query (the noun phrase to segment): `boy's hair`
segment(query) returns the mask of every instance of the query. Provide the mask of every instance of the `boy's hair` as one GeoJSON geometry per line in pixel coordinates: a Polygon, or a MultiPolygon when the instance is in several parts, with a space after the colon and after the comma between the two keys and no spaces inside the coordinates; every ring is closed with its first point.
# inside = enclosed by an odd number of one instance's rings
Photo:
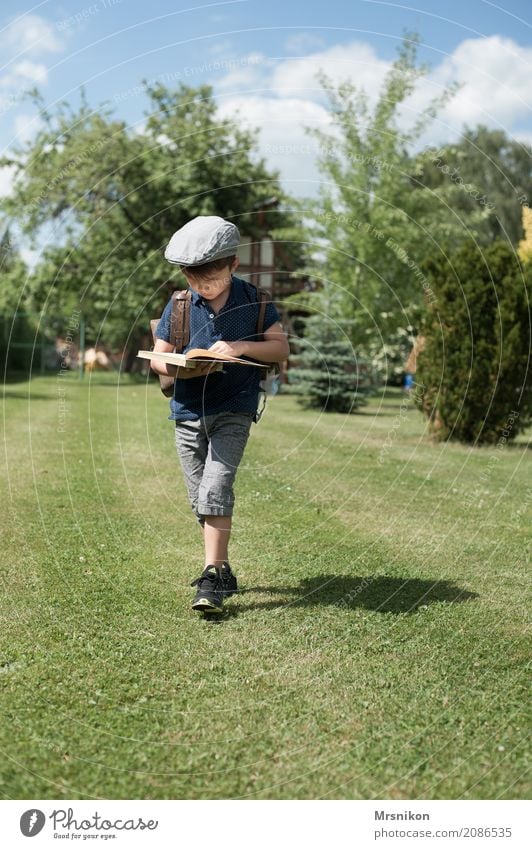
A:
{"type": "Polygon", "coordinates": [[[226,267],[230,267],[236,258],[236,254],[231,256],[215,259],[199,265],[189,266],[180,265],[181,269],[186,276],[195,280],[209,278],[226,267]]]}

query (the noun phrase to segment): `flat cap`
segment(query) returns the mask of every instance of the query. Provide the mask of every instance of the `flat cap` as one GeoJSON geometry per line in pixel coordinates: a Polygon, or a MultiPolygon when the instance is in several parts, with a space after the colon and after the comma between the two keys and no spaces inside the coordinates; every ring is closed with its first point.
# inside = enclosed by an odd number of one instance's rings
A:
{"type": "Polygon", "coordinates": [[[173,234],[165,250],[165,258],[171,263],[186,266],[199,265],[220,258],[236,254],[240,241],[240,234],[238,228],[230,222],[218,216],[198,216],[188,222],[173,234]]]}

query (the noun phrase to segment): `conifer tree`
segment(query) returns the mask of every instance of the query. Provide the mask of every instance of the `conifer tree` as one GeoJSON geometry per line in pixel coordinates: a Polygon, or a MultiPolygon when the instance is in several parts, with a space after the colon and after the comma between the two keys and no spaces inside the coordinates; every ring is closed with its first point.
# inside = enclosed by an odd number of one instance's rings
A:
{"type": "Polygon", "coordinates": [[[297,366],[291,369],[289,373],[290,382],[302,397],[302,402],[305,406],[330,411],[349,413],[365,402],[365,395],[369,390],[367,366],[357,361],[356,354],[348,338],[336,324],[322,315],[315,315],[307,319],[305,325],[305,335],[298,342],[299,353],[297,366]]]}
{"type": "Polygon", "coordinates": [[[532,297],[532,282],[529,268],[521,266],[511,246],[498,240],[483,251],[471,241],[447,257],[443,252],[429,261],[425,269],[436,299],[428,307],[422,333],[426,343],[417,358],[416,383],[424,390],[415,396],[416,403],[428,417],[430,430],[438,439],[451,439],[474,444],[490,443],[504,446],[532,421],[532,388],[530,312],[532,297]]]}

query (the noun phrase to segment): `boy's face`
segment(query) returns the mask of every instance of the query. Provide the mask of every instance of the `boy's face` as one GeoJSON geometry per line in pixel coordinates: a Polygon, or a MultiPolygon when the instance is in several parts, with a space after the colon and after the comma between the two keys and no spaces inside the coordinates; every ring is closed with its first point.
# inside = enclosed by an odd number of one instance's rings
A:
{"type": "Polygon", "coordinates": [[[199,293],[200,296],[206,300],[211,300],[222,294],[231,284],[231,273],[227,268],[223,274],[219,273],[214,277],[200,280],[198,279],[187,278],[190,288],[199,293]]]}
{"type": "Polygon", "coordinates": [[[213,300],[227,290],[231,284],[231,275],[238,265],[238,259],[233,264],[224,268],[220,271],[214,272],[206,278],[193,278],[184,271],[183,272],[190,288],[197,292],[200,296],[206,300],[213,300]]]}

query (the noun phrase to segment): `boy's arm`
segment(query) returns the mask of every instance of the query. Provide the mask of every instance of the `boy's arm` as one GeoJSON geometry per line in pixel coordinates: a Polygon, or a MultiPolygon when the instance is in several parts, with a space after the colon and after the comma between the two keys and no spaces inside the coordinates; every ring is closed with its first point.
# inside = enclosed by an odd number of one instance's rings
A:
{"type": "Polygon", "coordinates": [[[239,357],[245,356],[264,362],[281,362],[289,357],[289,346],[287,336],[279,322],[275,322],[263,333],[264,341],[259,342],[251,341],[240,341],[230,342],[218,341],[210,346],[210,350],[223,354],[239,357]]]}
{"type": "MultiPolygon", "coordinates": [[[[184,379],[192,378],[207,375],[212,369],[212,363],[202,363],[193,368],[180,368],[174,365],[165,363],[154,358],[150,362],[152,370],[157,374],[184,379]]],[[[153,350],[163,352],[173,352],[174,346],[164,340],[156,338],[153,350]]]]}

